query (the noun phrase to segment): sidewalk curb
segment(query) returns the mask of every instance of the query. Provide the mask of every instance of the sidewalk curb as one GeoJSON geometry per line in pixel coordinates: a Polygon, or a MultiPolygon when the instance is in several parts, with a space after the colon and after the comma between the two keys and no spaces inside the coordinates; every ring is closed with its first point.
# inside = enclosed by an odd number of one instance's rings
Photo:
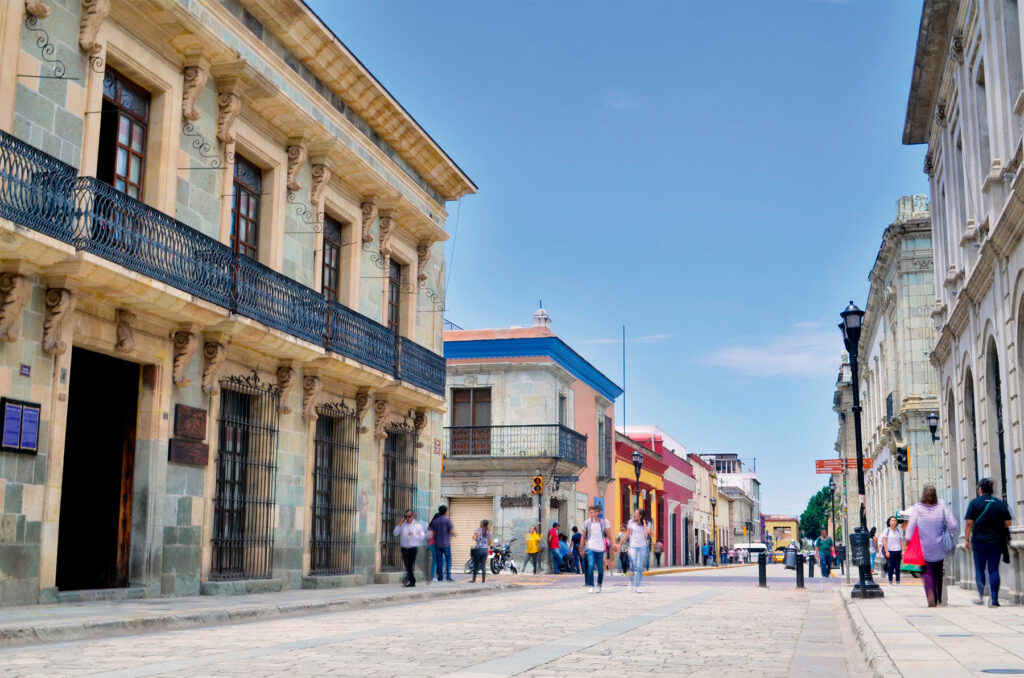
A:
{"type": "Polygon", "coordinates": [[[885,649],[868,623],[850,595],[852,588],[844,585],[839,591],[843,604],[854,630],[858,645],[866,662],[870,668],[874,678],[886,678],[903,675],[885,649]]]}
{"type": "Polygon", "coordinates": [[[672,568],[653,571],[645,571],[643,576],[653,576],[667,574],[683,574],[691,572],[717,570],[731,569],[756,565],[756,563],[744,563],[742,564],[734,564],[709,567],[672,568]]]}
{"type": "Polygon", "coordinates": [[[107,638],[125,635],[197,628],[204,626],[240,623],[398,605],[438,598],[460,597],[496,593],[522,588],[521,584],[498,584],[487,588],[473,588],[445,589],[434,592],[426,591],[406,594],[390,593],[364,598],[325,601],[312,603],[308,601],[247,607],[230,607],[186,613],[155,613],[147,616],[79,622],[61,622],[34,624],[23,626],[0,627],[0,648],[82,640],[100,637],[107,638]]]}

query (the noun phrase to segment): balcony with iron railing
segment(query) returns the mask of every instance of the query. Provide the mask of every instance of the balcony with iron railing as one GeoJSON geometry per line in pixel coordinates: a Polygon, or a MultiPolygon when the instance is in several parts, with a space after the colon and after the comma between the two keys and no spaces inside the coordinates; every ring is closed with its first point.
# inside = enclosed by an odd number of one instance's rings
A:
{"type": "Polygon", "coordinates": [[[34,230],[238,314],[351,359],[436,394],[444,395],[445,358],[359,313],[340,304],[246,256],[93,177],[80,177],[74,168],[0,130],[0,217],[34,230]]]}
{"type": "Polygon", "coordinates": [[[562,425],[546,425],[466,426],[445,428],[445,455],[452,459],[489,457],[494,458],[549,458],[562,459],[585,467],[587,463],[587,436],[562,425]]]}

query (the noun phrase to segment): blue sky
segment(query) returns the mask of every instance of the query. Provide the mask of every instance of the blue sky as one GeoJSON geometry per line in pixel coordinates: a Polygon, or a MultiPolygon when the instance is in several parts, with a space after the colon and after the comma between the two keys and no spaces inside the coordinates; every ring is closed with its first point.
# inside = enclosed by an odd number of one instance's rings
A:
{"type": "Polygon", "coordinates": [[[921,2],[421,2],[309,0],[312,7],[480,187],[479,193],[450,206],[448,318],[466,329],[528,324],[540,298],[553,319],[553,330],[617,382],[622,382],[620,327],[627,325],[627,415],[629,424],[658,424],[695,452],[735,452],[758,461],[765,513],[801,512],[824,478],[813,474],[813,459],[833,456],[837,421],[830,407],[842,344],[836,324],[848,300],[865,305],[868,273],[900,195],[927,192],[922,147],[903,147],[901,140],[921,2]]]}

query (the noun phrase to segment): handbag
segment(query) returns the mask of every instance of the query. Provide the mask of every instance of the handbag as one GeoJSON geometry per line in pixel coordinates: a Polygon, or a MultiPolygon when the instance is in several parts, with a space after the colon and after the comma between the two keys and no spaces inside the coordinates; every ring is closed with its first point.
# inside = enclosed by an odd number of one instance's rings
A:
{"type": "Polygon", "coordinates": [[[923,572],[925,563],[920,539],[919,532],[917,529],[907,545],[900,568],[904,572],[919,573],[923,572]]]}
{"type": "Polygon", "coordinates": [[[945,552],[948,553],[954,550],[955,544],[953,537],[948,527],[948,522],[945,508],[944,507],[943,518],[942,545],[945,552]]]}

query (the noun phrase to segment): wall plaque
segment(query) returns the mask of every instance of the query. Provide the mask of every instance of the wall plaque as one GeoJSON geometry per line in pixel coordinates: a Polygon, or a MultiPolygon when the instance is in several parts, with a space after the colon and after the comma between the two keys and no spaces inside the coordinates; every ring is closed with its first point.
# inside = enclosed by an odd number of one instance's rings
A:
{"type": "Polygon", "coordinates": [[[208,462],[209,450],[207,444],[199,441],[176,438],[170,440],[169,449],[169,455],[168,459],[170,462],[205,466],[208,462]]]}
{"type": "Polygon", "coordinates": [[[207,411],[203,409],[190,407],[182,404],[175,405],[174,436],[201,441],[206,438],[207,422],[207,411]]]}
{"type": "Polygon", "coordinates": [[[534,504],[533,496],[524,494],[517,497],[515,496],[503,496],[500,501],[501,508],[532,508],[534,504]]]}
{"type": "Polygon", "coordinates": [[[0,450],[11,452],[34,454],[38,453],[38,444],[41,408],[39,404],[5,398],[0,398],[0,450]]]}

